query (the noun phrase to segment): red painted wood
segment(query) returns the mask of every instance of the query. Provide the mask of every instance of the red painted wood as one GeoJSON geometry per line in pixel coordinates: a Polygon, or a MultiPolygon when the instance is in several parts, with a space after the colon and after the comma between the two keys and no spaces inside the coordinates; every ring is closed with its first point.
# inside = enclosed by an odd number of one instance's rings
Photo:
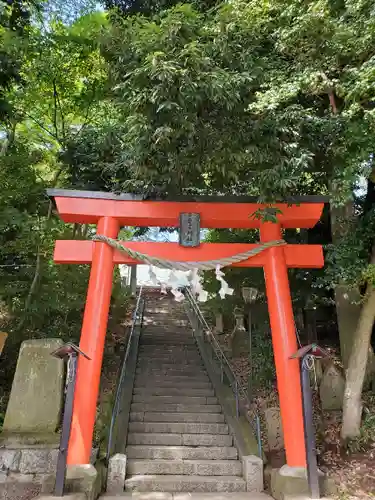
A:
{"type": "MultiPolygon", "coordinates": [[[[202,261],[227,257],[255,248],[257,244],[221,243],[202,243],[198,248],[185,248],[176,243],[140,242],[123,242],[123,244],[134,250],[154,256],[177,261],[202,261]]],[[[286,245],[280,249],[285,256],[287,267],[294,268],[321,268],[324,264],[322,245],[286,245]]],[[[95,244],[91,241],[67,240],[56,240],[54,259],[56,263],[75,264],[88,264],[92,262],[93,249],[95,244]]],[[[266,258],[269,248],[261,253],[233,266],[239,267],[262,267],[266,261],[266,258]]],[[[114,264],[130,264],[139,263],[119,251],[114,251],[114,264]]]]}
{"type": "MultiPolygon", "coordinates": [[[[65,222],[74,223],[91,223],[96,224],[100,217],[116,217],[120,225],[148,227],[154,226],[169,227],[179,227],[179,216],[181,212],[192,212],[199,213],[201,217],[201,227],[206,228],[260,228],[261,221],[251,216],[263,205],[248,203],[220,203],[149,201],[127,201],[63,197],[55,197],[58,213],[65,222]]],[[[314,226],[320,219],[324,203],[295,205],[279,204],[273,205],[283,212],[277,217],[283,228],[309,228],[314,226]]]]}
{"type": "MultiPolygon", "coordinates": [[[[324,204],[274,205],[282,213],[278,214],[278,224],[265,224],[253,217],[254,213],[265,206],[249,203],[138,201],[128,201],[56,196],[55,200],[59,215],[65,222],[98,224],[98,232],[115,238],[119,226],[151,226],[178,227],[180,212],[194,212],[200,214],[202,228],[260,228],[261,242],[282,238],[282,228],[309,228],[314,226],[320,218],[324,204]]],[[[236,265],[243,267],[264,267],[266,287],[271,326],[287,460],[288,466],[305,467],[306,463],[303,426],[301,391],[298,360],[291,360],[290,356],[297,351],[297,345],[291,298],[287,271],[288,267],[311,268],[323,266],[323,251],[321,245],[288,245],[269,249],[236,265]]],[[[89,462],[107,321],[111,289],[113,265],[122,263],[131,264],[136,262],[104,243],[72,240],[74,241],[56,241],[54,262],[77,264],[86,263],[92,265],[80,346],[91,357],[92,361],[80,360],[79,365],[73,415],[73,427],[69,447],[69,464],[84,464],[89,462]]],[[[255,247],[250,244],[202,244],[199,248],[187,249],[173,243],[125,242],[131,248],[150,255],[180,261],[202,261],[228,257],[255,247]]]]}
{"type": "MultiPolygon", "coordinates": [[[[282,248],[271,248],[265,256],[264,271],[268,306],[271,328],[278,389],[287,463],[290,467],[306,467],[306,462],[302,400],[299,360],[289,358],[298,350],[291,296],[285,255],[282,248]]],[[[261,227],[261,241],[270,241],[281,238],[281,230],[279,225],[267,223],[261,227]]]]}
{"type": "MultiPolygon", "coordinates": [[[[68,464],[90,464],[90,458],[97,405],[103,355],[113,280],[113,249],[105,243],[95,242],[92,246],[92,263],[80,342],[80,348],[92,359],[88,360],[81,356],[79,358],[74,400],[71,435],[69,441],[68,464]]],[[[98,232],[116,239],[119,229],[116,219],[103,218],[98,222],[98,232]]]]}

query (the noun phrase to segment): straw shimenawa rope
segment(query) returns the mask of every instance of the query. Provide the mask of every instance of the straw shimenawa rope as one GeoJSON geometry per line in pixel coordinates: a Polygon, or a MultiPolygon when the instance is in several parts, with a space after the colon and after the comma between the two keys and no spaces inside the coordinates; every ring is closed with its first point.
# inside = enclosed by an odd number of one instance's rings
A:
{"type": "Polygon", "coordinates": [[[204,270],[210,270],[215,269],[218,267],[224,267],[241,262],[255,256],[269,248],[286,245],[285,240],[277,240],[261,243],[256,247],[250,250],[232,256],[219,259],[215,259],[204,261],[189,261],[183,262],[170,260],[152,256],[138,252],[127,247],[118,241],[103,235],[96,235],[91,239],[98,242],[103,242],[109,245],[113,248],[121,252],[126,254],[135,260],[142,261],[150,265],[161,268],[173,270],[188,271],[193,269],[204,270]]]}

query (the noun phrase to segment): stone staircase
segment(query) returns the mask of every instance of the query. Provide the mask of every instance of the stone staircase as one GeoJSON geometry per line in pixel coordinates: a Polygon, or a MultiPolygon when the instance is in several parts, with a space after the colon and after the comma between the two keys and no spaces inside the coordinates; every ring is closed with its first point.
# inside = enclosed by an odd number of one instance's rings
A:
{"type": "Polygon", "coordinates": [[[221,409],[208,376],[204,367],[183,307],[170,297],[147,299],[143,331],[141,335],[131,409],[126,452],[127,460],[126,492],[211,492],[246,492],[246,483],[243,477],[242,465],[221,409]]]}

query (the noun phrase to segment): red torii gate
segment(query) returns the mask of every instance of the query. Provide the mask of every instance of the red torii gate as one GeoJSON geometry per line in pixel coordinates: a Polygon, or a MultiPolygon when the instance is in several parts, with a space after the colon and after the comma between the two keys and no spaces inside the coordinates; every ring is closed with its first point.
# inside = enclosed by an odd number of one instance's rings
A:
{"type": "MultiPolygon", "coordinates": [[[[63,190],[48,190],[49,195],[54,198],[59,215],[66,223],[88,223],[97,225],[97,233],[115,239],[121,226],[144,226],[179,227],[179,214],[187,212],[200,214],[201,228],[259,228],[261,243],[282,239],[282,228],[311,228],[319,221],[323,208],[323,203],[302,203],[298,205],[276,204],[278,223],[264,222],[250,216],[264,206],[257,203],[214,201],[146,201],[130,195],[114,195],[109,193],[63,190]]],[[[77,264],[92,264],[81,335],[80,347],[91,359],[79,358],[68,459],[68,464],[88,464],[90,458],[108,315],[111,295],[114,265],[140,263],[102,242],[69,240],[57,240],[55,248],[54,259],[56,263],[77,264]]],[[[275,361],[287,463],[290,467],[306,467],[306,460],[299,361],[289,357],[298,350],[287,268],[318,268],[324,265],[322,245],[285,245],[270,248],[236,265],[242,267],[263,267],[264,271],[275,361]]],[[[201,261],[227,257],[258,246],[253,244],[216,244],[204,243],[195,248],[185,248],[176,243],[126,242],[127,247],[149,255],[177,261],[201,261]]]]}

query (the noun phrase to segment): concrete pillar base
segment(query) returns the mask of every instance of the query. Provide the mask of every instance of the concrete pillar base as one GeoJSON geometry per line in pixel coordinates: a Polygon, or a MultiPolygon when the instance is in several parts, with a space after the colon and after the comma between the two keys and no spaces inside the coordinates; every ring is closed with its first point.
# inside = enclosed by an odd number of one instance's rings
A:
{"type": "MultiPolygon", "coordinates": [[[[278,469],[273,469],[271,473],[271,495],[277,500],[287,500],[292,497],[303,496],[309,496],[309,489],[307,477],[307,472],[306,468],[292,467],[285,465],[278,469]]],[[[321,488],[323,485],[324,476],[322,474],[321,488]]]]}
{"type": "MultiPolygon", "coordinates": [[[[67,469],[65,487],[64,493],[68,495],[79,494],[84,494],[85,500],[96,500],[101,492],[103,482],[102,471],[96,469],[93,465],[87,464],[83,465],[76,465],[68,466],[67,469]]],[[[53,474],[44,480],[42,487],[42,493],[47,494],[52,494],[53,492],[55,481],[55,475],[53,474]]]]}
{"type": "Polygon", "coordinates": [[[244,478],[246,482],[247,488],[247,492],[259,493],[263,491],[264,487],[263,468],[263,460],[255,455],[251,455],[242,457],[242,462],[244,478]]]}
{"type": "Polygon", "coordinates": [[[107,493],[115,494],[119,494],[123,493],[125,487],[126,469],[126,464],[127,462],[126,455],[122,454],[116,454],[109,459],[107,478],[107,482],[106,489],[107,493]]]}

